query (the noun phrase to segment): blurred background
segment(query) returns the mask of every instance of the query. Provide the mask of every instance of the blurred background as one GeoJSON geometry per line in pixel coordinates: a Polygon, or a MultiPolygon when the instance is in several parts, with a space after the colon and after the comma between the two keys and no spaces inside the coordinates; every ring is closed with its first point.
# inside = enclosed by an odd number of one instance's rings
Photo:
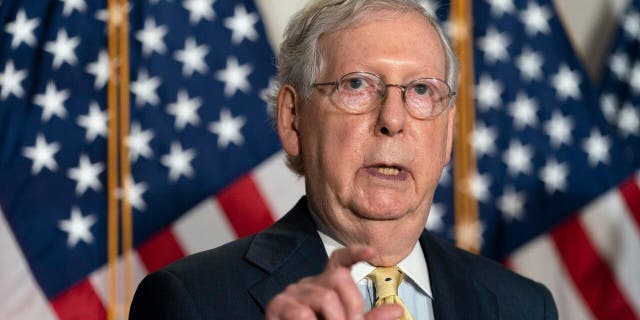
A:
{"type": "MultiPolygon", "coordinates": [[[[124,319],[133,289],[144,275],[182,257],[262,230],[287,212],[304,192],[303,181],[288,171],[264,101],[275,74],[275,53],[288,17],[307,2],[300,0],[151,0],[147,1],[25,0],[0,0],[0,319],[124,319]]],[[[461,84],[471,96],[474,118],[472,131],[455,139],[473,149],[474,163],[469,177],[457,181],[453,163],[443,173],[426,228],[434,233],[498,261],[517,272],[544,283],[552,291],[562,319],[640,319],[640,55],[640,0],[478,0],[468,3],[473,58],[461,62],[473,72],[473,83],[461,84]],[[456,192],[472,198],[475,207],[462,221],[454,200],[456,192]]],[[[449,28],[448,9],[461,3],[423,1],[449,28]]]]}

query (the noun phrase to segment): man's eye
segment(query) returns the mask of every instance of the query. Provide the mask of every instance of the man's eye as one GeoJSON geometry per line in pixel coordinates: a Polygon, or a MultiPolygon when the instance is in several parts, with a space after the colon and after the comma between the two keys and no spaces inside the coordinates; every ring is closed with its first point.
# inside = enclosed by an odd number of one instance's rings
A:
{"type": "Polygon", "coordinates": [[[415,85],[413,90],[414,90],[416,94],[420,95],[424,95],[428,93],[429,92],[429,88],[427,85],[423,84],[419,84],[415,85]]]}
{"type": "Polygon", "coordinates": [[[359,89],[365,86],[365,82],[363,79],[359,78],[352,78],[354,79],[349,79],[347,83],[347,89],[359,89]]]}

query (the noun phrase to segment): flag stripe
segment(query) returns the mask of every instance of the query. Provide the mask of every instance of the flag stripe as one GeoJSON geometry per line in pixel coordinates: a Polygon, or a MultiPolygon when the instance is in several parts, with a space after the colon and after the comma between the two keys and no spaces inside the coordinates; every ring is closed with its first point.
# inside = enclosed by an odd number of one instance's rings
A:
{"type": "Polygon", "coordinates": [[[285,153],[281,151],[272,156],[262,163],[254,170],[253,175],[254,181],[268,206],[274,215],[274,219],[278,219],[290,210],[304,193],[304,179],[294,174],[285,164],[285,153]]]}
{"type": "Polygon", "coordinates": [[[168,228],[159,232],[147,241],[138,247],[138,253],[145,266],[150,273],[163,267],[172,262],[185,256],[185,253],[176,240],[173,235],[170,228],[168,228]]]}
{"type": "Polygon", "coordinates": [[[51,301],[51,304],[61,320],[82,319],[106,319],[106,310],[88,279],[85,279],[72,287],[51,301]]]}
{"type": "Polygon", "coordinates": [[[245,175],[221,192],[217,197],[220,204],[228,220],[233,227],[238,238],[256,233],[272,224],[274,220],[265,202],[259,192],[253,180],[251,175],[245,175]]]}
{"type": "Polygon", "coordinates": [[[614,277],[609,267],[595,250],[579,220],[574,217],[562,223],[551,232],[551,236],[571,278],[577,287],[583,298],[597,319],[634,319],[634,314],[626,299],[614,282],[614,277]]]}
{"type": "Polygon", "coordinates": [[[640,173],[636,175],[635,174],[633,179],[629,179],[622,184],[620,188],[621,193],[624,198],[629,211],[635,222],[638,232],[640,232],[640,173]]]}
{"type": "Polygon", "coordinates": [[[176,221],[172,227],[173,233],[176,239],[187,254],[191,254],[213,248],[235,239],[235,233],[226,216],[214,197],[209,197],[193,208],[186,214],[176,221]]]}
{"type": "Polygon", "coordinates": [[[530,242],[515,252],[508,260],[508,265],[512,266],[512,269],[525,276],[540,282],[544,283],[551,292],[555,300],[559,315],[559,319],[568,320],[589,320],[594,318],[577,291],[577,289],[571,281],[563,281],[568,278],[567,271],[559,256],[557,251],[552,241],[549,236],[544,235],[530,242]]]}

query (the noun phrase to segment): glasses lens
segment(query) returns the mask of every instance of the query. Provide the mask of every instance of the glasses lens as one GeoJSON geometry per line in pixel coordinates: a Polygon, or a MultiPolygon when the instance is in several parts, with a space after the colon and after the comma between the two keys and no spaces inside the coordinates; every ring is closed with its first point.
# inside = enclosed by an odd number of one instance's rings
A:
{"type": "Polygon", "coordinates": [[[345,109],[349,112],[354,113],[363,113],[369,111],[375,104],[381,95],[381,80],[373,75],[364,73],[351,73],[342,77],[339,82],[338,91],[340,101],[345,109]]]}
{"type": "Polygon", "coordinates": [[[405,95],[406,103],[407,107],[419,117],[424,118],[436,115],[445,110],[448,106],[449,94],[450,89],[446,83],[436,79],[419,79],[411,82],[407,87],[405,95]]]}

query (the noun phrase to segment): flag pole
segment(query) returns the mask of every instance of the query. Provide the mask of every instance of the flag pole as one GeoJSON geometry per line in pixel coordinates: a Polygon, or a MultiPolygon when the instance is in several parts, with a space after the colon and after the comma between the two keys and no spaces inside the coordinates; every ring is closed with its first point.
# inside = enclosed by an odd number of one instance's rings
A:
{"type": "Polygon", "coordinates": [[[475,154],[470,140],[473,132],[475,116],[474,107],[474,78],[472,26],[472,9],[470,0],[452,0],[450,33],[452,38],[454,49],[460,61],[460,79],[458,92],[456,97],[457,121],[455,130],[454,159],[454,199],[455,221],[455,241],[457,246],[471,252],[479,253],[479,246],[480,232],[477,201],[469,190],[470,179],[476,175],[477,169],[475,154]]]}

